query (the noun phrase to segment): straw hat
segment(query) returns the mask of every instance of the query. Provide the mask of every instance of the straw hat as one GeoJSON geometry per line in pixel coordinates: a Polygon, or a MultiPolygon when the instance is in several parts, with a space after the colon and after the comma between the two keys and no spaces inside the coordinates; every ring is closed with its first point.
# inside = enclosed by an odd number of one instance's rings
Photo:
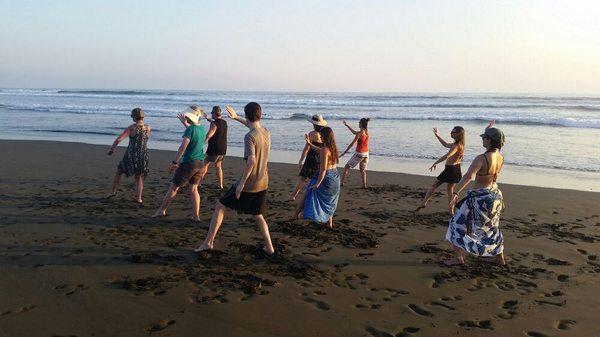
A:
{"type": "Polygon", "coordinates": [[[320,126],[327,126],[327,122],[326,122],[321,114],[317,114],[315,115],[314,115],[310,118],[308,118],[308,121],[315,125],[320,126]]]}
{"type": "Polygon", "coordinates": [[[200,115],[202,110],[197,108],[197,107],[193,106],[195,107],[192,107],[191,107],[184,112],[184,116],[191,120],[194,124],[197,124],[198,123],[200,119],[200,115]]]}

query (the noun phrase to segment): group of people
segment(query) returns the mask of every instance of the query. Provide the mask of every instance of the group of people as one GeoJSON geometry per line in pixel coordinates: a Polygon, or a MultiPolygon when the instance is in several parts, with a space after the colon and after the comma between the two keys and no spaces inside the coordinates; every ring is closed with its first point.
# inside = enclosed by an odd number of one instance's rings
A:
{"type": "MultiPolygon", "coordinates": [[[[493,257],[492,262],[504,265],[503,238],[499,228],[499,218],[504,206],[496,181],[503,164],[503,156],[499,153],[505,141],[502,131],[493,127],[493,120],[481,136],[486,152],[476,157],[463,177],[460,166],[465,150],[465,129],[457,125],[451,132],[452,143],[446,142],[434,128],[434,134],[443,146],[450,150],[429,168],[432,172],[438,164],[446,160],[445,168],[428,191],[417,211],[425,207],[437,188],[446,182],[450,211],[453,215],[445,237],[454,247],[453,257],[444,263],[450,266],[464,263],[464,251],[478,256],[493,257]],[[458,202],[458,195],[474,179],[474,187],[466,193],[466,197],[458,202]]],[[[367,187],[367,166],[369,159],[369,143],[368,118],[360,119],[357,131],[344,120],[343,123],[354,136],[353,140],[340,155],[334,133],[322,115],[315,115],[308,119],[314,129],[305,135],[305,145],[300,157],[298,168],[298,180],[287,200],[297,203],[293,219],[307,219],[333,227],[333,217],[337,207],[341,188],[351,169],[359,165],[363,189],[367,187]],[[355,150],[340,174],[337,167],[341,157],[353,149],[355,150]]],[[[264,240],[263,250],[268,254],[275,253],[268,226],[263,216],[266,209],[269,180],[268,165],[271,143],[270,131],[261,125],[262,109],[258,103],[250,102],[244,108],[244,117],[240,117],[231,106],[225,107],[229,118],[239,122],[249,129],[244,138],[244,154],[245,166],[242,174],[216,203],[206,238],[195,251],[211,250],[227,209],[253,216],[264,240]]],[[[170,185],[159,207],[151,217],[157,218],[166,216],[168,207],[175,198],[180,188],[187,186],[192,202],[192,221],[199,221],[200,201],[199,188],[210,165],[214,164],[219,188],[223,189],[223,162],[227,148],[227,123],[223,118],[220,106],[213,107],[210,117],[196,106],[190,106],[188,110],[177,116],[185,128],[180,145],[169,170],[173,175],[170,185]],[[205,119],[211,124],[207,131],[201,121],[205,119]],[[204,152],[205,143],[209,145],[204,152]]],[[[108,153],[112,155],[120,142],[129,136],[129,145],[117,168],[110,197],[116,195],[122,175],[134,176],[136,180],[136,202],[142,204],[143,180],[148,172],[148,158],[147,143],[153,129],[144,122],[144,111],[137,107],[130,112],[134,122],[121,133],[112,145],[108,153]]]]}

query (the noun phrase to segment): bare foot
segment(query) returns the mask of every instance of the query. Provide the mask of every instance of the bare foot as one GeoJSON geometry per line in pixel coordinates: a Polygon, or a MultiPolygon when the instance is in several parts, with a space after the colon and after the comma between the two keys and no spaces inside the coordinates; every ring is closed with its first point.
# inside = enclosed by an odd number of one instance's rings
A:
{"type": "Polygon", "coordinates": [[[188,218],[194,222],[199,223],[201,221],[199,217],[191,216],[192,217],[188,218]]]}
{"type": "Polygon", "coordinates": [[[460,265],[464,264],[464,261],[465,260],[454,257],[448,260],[443,261],[444,265],[449,267],[453,266],[460,265]]]}
{"type": "Polygon", "coordinates": [[[194,252],[200,253],[198,252],[208,251],[213,249],[213,245],[210,245],[206,243],[203,243],[202,245],[195,249],[194,248],[194,252]]]}
{"type": "Polygon", "coordinates": [[[167,213],[166,214],[166,210],[161,211],[159,208],[151,217],[153,218],[157,218],[166,217],[167,213]]]}
{"type": "Polygon", "coordinates": [[[271,248],[267,248],[266,246],[263,246],[263,251],[269,255],[271,255],[275,253],[275,251],[273,247],[271,245],[271,248]]]}
{"type": "Polygon", "coordinates": [[[116,192],[112,192],[106,196],[105,199],[109,199],[114,197],[118,194],[116,192]]]}
{"type": "Polygon", "coordinates": [[[137,204],[142,205],[143,203],[143,199],[136,199],[135,201],[137,204]]]}

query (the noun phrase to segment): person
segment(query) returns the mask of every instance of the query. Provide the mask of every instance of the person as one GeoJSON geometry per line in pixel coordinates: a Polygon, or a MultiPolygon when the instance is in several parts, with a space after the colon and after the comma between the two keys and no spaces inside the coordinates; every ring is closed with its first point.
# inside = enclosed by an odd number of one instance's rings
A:
{"type": "Polygon", "coordinates": [[[129,144],[122,159],[119,163],[115,174],[110,197],[116,196],[119,187],[122,175],[129,177],[133,175],[136,181],[136,188],[135,201],[139,204],[143,203],[142,195],[143,191],[143,179],[148,175],[149,165],[147,143],[152,131],[151,126],[144,123],[145,114],[143,110],[139,107],[132,110],[130,115],[134,123],[126,128],[117,138],[113,143],[108,152],[109,157],[113,154],[118,144],[127,137],[129,137],[129,144]]]}
{"type": "MultiPolygon", "coordinates": [[[[201,185],[203,179],[208,170],[210,163],[215,163],[216,175],[220,190],[223,189],[223,176],[222,165],[227,149],[227,122],[222,117],[221,107],[217,106],[212,107],[211,116],[210,118],[203,110],[193,104],[190,108],[191,109],[197,112],[209,122],[211,123],[205,140],[208,144],[205,163],[200,175],[199,185],[201,185]]],[[[179,114],[178,116],[186,128],[188,126],[179,114]]]]}
{"type": "Polygon", "coordinates": [[[444,147],[449,148],[448,152],[437,160],[429,169],[430,171],[434,171],[437,165],[443,161],[445,161],[445,168],[428,190],[422,202],[415,210],[415,212],[426,207],[433,194],[438,187],[445,183],[447,184],[447,191],[448,201],[451,201],[453,191],[455,184],[459,182],[462,176],[461,167],[461,161],[464,155],[465,141],[465,131],[463,127],[459,126],[455,126],[450,133],[451,138],[455,141],[452,143],[448,143],[441,137],[437,128],[433,129],[434,134],[438,140],[444,147]]]}
{"type": "Polygon", "coordinates": [[[174,159],[171,164],[169,171],[171,173],[175,171],[170,185],[159,207],[152,216],[154,218],[166,216],[168,207],[175,198],[180,188],[188,184],[188,190],[190,194],[192,203],[192,214],[191,219],[196,222],[199,221],[200,196],[198,192],[198,186],[201,176],[201,172],[204,166],[205,153],[203,147],[205,143],[206,133],[205,127],[200,122],[200,112],[189,109],[183,114],[177,116],[184,125],[188,125],[183,134],[181,143],[174,159]]]}
{"type": "Polygon", "coordinates": [[[362,179],[362,186],[365,190],[367,187],[367,177],[366,170],[369,158],[369,148],[368,143],[369,139],[369,135],[367,127],[370,120],[369,118],[361,118],[359,122],[359,130],[357,131],[350,127],[344,119],[343,123],[355,136],[353,140],[342,154],[343,157],[356,143],[356,148],[355,152],[344,167],[343,173],[341,179],[341,186],[344,186],[345,180],[349,174],[349,170],[359,165],[362,179]]]}
{"type": "Polygon", "coordinates": [[[453,245],[453,257],[443,262],[448,266],[464,264],[464,251],[477,256],[486,257],[492,257],[491,262],[501,265],[505,265],[503,236],[499,226],[500,216],[504,209],[503,196],[497,185],[497,179],[504,162],[504,158],[500,152],[504,144],[504,133],[499,129],[490,127],[481,135],[483,145],[486,149],[485,153],[476,157],[470,166],[467,172],[456,186],[452,199],[448,205],[453,211],[458,199],[458,195],[471,181],[476,180],[471,190],[467,191],[466,197],[460,203],[450,222],[445,238],[453,245]]]}
{"type": "Polygon", "coordinates": [[[250,102],[244,107],[245,118],[240,118],[231,106],[226,107],[229,117],[245,125],[249,130],[244,139],[244,157],[247,163],[241,176],[216,204],[210,224],[209,230],[204,241],[194,252],[199,252],[213,249],[216,236],[224,217],[226,208],[230,208],[240,213],[252,215],[264,239],[263,250],[268,254],[274,254],[274,248],[271,241],[268,226],[263,216],[267,206],[266,200],[269,180],[268,171],[268,162],[271,142],[269,130],[261,126],[262,108],[257,102],[250,102]]]}
{"type": "Polygon", "coordinates": [[[288,201],[295,201],[297,196],[308,180],[312,178],[319,169],[319,150],[315,150],[309,145],[311,144],[319,148],[323,146],[320,134],[320,130],[327,125],[327,124],[322,115],[316,114],[307,120],[313,124],[313,130],[308,135],[310,140],[310,144],[307,142],[303,150],[298,164],[300,169],[299,172],[299,177],[295,187],[288,198],[288,201]]]}
{"type": "Polygon", "coordinates": [[[323,146],[319,147],[313,144],[309,135],[305,135],[306,143],[315,151],[319,151],[320,164],[319,169],[307,185],[304,197],[298,206],[294,215],[297,220],[302,212],[302,218],[322,223],[327,223],[329,228],[333,228],[333,216],[337,207],[340,191],[340,176],[337,167],[339,160],[338,149],[335,140],[334,134],[332,129],[328,127],[323,127],[319,132],[323,141],[323,146]]]}

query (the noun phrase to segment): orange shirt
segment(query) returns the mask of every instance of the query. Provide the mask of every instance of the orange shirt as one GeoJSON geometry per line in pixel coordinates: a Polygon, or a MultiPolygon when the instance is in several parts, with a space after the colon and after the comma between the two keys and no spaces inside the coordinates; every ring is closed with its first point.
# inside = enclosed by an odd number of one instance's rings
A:
{"type": "Polygon", "coordinates": [[[369,151],[368,146],[368,142],[369,136],[366,134],[361,134],[361,135],[358,139],[357,143],[356,152],[363,153],[365,153],[369,151]]]}

